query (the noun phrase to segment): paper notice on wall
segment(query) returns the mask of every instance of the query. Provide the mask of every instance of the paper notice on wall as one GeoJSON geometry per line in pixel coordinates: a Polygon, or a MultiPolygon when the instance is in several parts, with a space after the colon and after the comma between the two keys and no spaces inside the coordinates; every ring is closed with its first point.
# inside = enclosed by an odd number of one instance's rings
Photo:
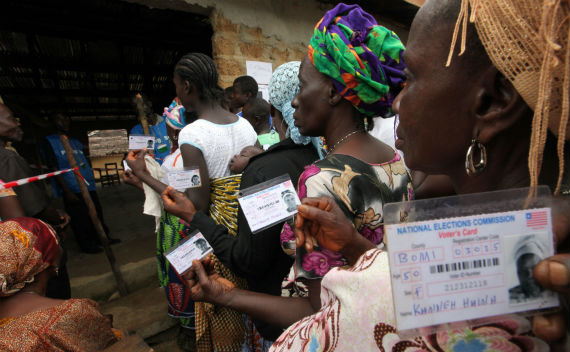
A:
{"type": "Polygon", "coordinates": [[[252,61],[246,61],[246,65],[247,75],[253,77],[259,85],[268,85],[272,74],[272,63],[268,62],[252,61]]]}
{"type": "Polygon", "coordinates": [[[268,102],[269,102],[269,96],[268,85],[263,84],[259,84],[261,85],[258,85],[258,89],[261,94],[262,98],[268,102]]]}

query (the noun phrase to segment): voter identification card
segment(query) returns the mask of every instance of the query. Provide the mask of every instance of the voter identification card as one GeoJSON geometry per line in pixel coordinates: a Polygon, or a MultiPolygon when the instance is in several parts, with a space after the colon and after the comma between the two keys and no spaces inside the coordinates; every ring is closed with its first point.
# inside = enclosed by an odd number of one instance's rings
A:
{"type": "Polygon", "coordinates": [[[154,149],[154,147],[155,137],[151,136],[141,135],[129,135],[129,150],[150,149],[154,149]]]}
{"type": "Polygon", "coordinates": [[[200,178],[199,169],[191,169],[193,170],[173,171],[167,173],[168,184],[179,191],[183,192],[185,190],[189,188],[195,188],[201,186],[201,182],[200,178]]]}
{"type": "Polygon", "coordinates": [[[542,310],[559,306],[558,295],[539,286],[532,277],[532,269],[541,260],[554,255],[551,208],[541,207],[452,217],[385,225],[385,233],[389,256],[393,295],[398,332],[429,327],[460,321],[469,321],[507,314],[542,310]]]}
{"type": "Polygon", "coordinates": [[[240,191],[240,195],[238,200],[252,232],[255,233],[294,216],[297,212],[297,207],[300,202],[294,187],[288,175],[284,175],[240,191]]]}
{"type": "Polygon", "coordinates": [[[179,274],[182,274],[191,268],[193,260],[201,260],[209,254],[213,252],[213,250],[202,234],[197,230],[178,244],[178,246],[174,248],[165,255],[169,262],[179,274]]]}

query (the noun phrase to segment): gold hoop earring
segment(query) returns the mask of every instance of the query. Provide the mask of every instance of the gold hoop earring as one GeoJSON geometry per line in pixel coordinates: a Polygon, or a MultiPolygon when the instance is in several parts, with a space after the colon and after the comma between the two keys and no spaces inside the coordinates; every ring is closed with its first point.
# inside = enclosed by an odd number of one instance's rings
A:
{"type": "Polygon", "coordinates": [[[487,162],[487,158],[486,147],[482,143],[475,139],[473,139],[468,149],[466,154],[465,165],[465,169],[468,176],[472,176],[476,175],[480,173],[485,169],[487,162]],[[479,149],[480,158],[476,165],[473,160],[474,158],[475,149],[479,149]]]}

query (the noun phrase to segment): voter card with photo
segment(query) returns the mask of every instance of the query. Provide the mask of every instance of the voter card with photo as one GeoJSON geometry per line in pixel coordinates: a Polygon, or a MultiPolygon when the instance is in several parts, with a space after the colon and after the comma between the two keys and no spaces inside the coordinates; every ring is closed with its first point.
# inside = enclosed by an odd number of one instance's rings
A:
{"type": "Polygon", "coordinates": [[[143,135],[129,135],[129,150],[150,149],[154,149],[154,147],[155,137],[151,136],[143,135]]]}
{"type": "Polygon", "coordinates": [[[208,242],[200,232],[196,230],[192,234],[181,241],[178,246],[175,247],[164,255],[169,262],[179,274],[183,274],[191,268],[193,260],[201,260],[214,251],[208,242]]]}
{"type": "Polygon", "coordinates": [[[240,191],[238,200],[246,219],[253,234],[285,220],[292,218],[297,212],[297,206],[301,204],[291,180],[288,175],[283,175],[273,179],[240,191]]]}
{"type": "MultiPolygon", "coordinates": [[[[432,202],[420,201],[385,205],[385,241],[387,245],[397,326],[398,332],[417,332],[421,329],[434,328],[442,324],[465,321],[475,325],[477,320],[513,313],[529,314],[554,308],[559,306],[559,296],[553,292],[542,288],[533,280],[532,269],[540,261],[554,254],[551,208],[546,200],[536,207],[513,206],[512,198],[500,192],[490,192],[485,194],[450,197],[438,206],[432,202]],[[487,213],[481,195],[489,197],[487,213]],[[455,209],[461,216],[447,216],[455,209]],[[390,221],[397,217],[405,221],[390,221]],[[438,213],[448,215],[444,217],[437,217],[438,213]],[[429,216],[417,216],[421,213],[429,216]]],[[[519,193],[521,203],[528,194],[527,189],[519,193]]]]}
{"type": "Polygon", "coordinates": [[[194,169],[191,169],[179,171],[172,171],[167,173],[168,184],[172,187],[182,192],[189,188],[193,188],[200,187],[201,185],[200,173],[198,168],[194,169]]]}

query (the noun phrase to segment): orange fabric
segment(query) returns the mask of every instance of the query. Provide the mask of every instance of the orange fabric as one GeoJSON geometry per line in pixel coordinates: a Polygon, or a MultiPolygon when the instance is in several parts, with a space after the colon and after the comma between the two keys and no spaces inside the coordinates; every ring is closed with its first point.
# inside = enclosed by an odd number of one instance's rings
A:
{"type": "Polygon", "coordinates": [[[357,81],[355,76],[349,73],[342,73],[341,76],[344,82],[346,87],[340,94],[344,96],[347,92],[349,88],[350,89],[354,88],[358,85],[358,81],[357,81]]]}
{"type": "Polygon", "coordinates": [[[0,323],[0,351],[7,351],[100,351],[117,341],[112,329],[110,321],[97,310],[97,305],[94,301],[86,299],[70,299],[56,306],[40,310],[17,317],[2,319],[0,323]]]}
{"type": "Polygon", "coordinates": [[[178,154],[175,158],[174,163],[173,161],[173,166],[177,165],[176,164],[176,163],[181,155],[182,154],[178,154]]]}
{"type": "Polygon", "coordinates": [[[361,100],[357,95],[352,95],[343,97],[353,104],[357,105],[360,104],[361,100]]]}

